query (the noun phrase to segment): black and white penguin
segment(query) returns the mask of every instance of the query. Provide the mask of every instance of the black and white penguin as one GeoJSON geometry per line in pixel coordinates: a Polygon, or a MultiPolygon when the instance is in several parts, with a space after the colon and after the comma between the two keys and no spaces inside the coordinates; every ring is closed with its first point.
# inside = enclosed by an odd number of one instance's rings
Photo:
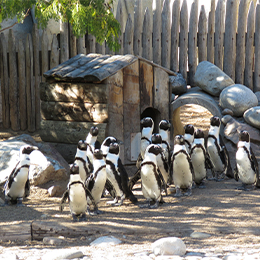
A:
{"type": "Polygon", "coordinates": [[[73,218],[73,221],[85,221],[86,219],[86,212],[88,205],[88,196],[92,202],[92,204],[94,207],[94,211],[95,211],[97,207],[91,193],[90,192],[86,187],[79,174],[79,167],[76,165],[72,165],[70,168],[70,179],[66,190],[63,195],[61,201],[60,210],[62,213],[64,206],[64,204],[68,198],[70,211],[73,218]]]}
{"type": "Polygon", "coordinates": [[[87,149],[86,155],[92,164],[93,164],[93,153],[95,149],[99,149],[100,148],[100,144],[98,140],[97,142],[97,139],[99,131],[98,127],[94,126],[92,126],[86,138],[86,142],[88,146],[87,149]]]}
{"type": "MultiPolygon", "coordinates": [[[[105,185],[107,177],[106,168],[106,163],[103,156],[102,150],[98,149],[95,149],[93,153],[93,165],[94,169],[93,173],[89,176],[86,182],[86,187],[91,193],[96,204],[97,206],[100,201],[105,185]]],[[[91,212],[89,209],[88,211],[90,215],[94,215],[102,213],[103,212],[99,211],[96,207],[95,211],[91,212]]],[[[88,204],[92,203],[90,199],[88,197],[88,204]]]]}
{"type": "Polygon", "coordinates": [[[188,191],[183,194],[189,197],[192,193],[193,177],[193,168],[190,156],[187,151],[185,145],[185,141],[183,135],[176,135],[174,141],[174,145],[173,152],[171,160],[171,164],[172,172],[173,177],[172,178],[175,185],[176,192],[175,196],[178,197],[182,196],[181,188],[182,189],[184,189],[188,191]]]}
{"type": "Polygon", "coordinates": [[[192,162],[194,173],[194,181],[196,185],[200,188],[205,188],[205,185],[204,180],[206,179],[207,175],[207,169],[212,169],[212,164],[209,158],[208,152],[207,151],[205,147],[205,143],[204,132],[200,129],[196,129],[194,133],[194,140],[191,148],[190,157],[192,162]]]}
{"type": "Polygon", "coordinates": [[[236,181],[241,180],[242,184],[242,186],[237,188],[237,189],[244,190],[251,190],[255,188],[256,186],[259,187],[260,183],[259,176],[259,172],[258,163],[253,151],[250,145],[250,136],[248,132],[246,131],[241,131],[239,135],[239,142],[237,143],[236,162],[236,166],[234,170],[234,177],[236,181]]]}
{"type": "Polygon", "coordinates": [[[150,144],[147,148],[145,152],[143,161],[142,161],[140,169],[142,189],[142,192],[147,201],[147,203],[143,205],[139,205],[140,208],[146,208],[144,207],[153,208],[158,208],[159,204],[159,203],[163,203],[161,192],[162,192],[162,176],[158,167],[156,157],[162,153],[162,149],[160,146],[155,144],[150,144]]]}
{"type": "Polygon", "coordinates": [[[93,171],[93,165],[90,161],[86,154],[88,145],[86,141],[84,140],[79,140],[73,164],[79,166],[79,173],[82,180],[85,184],[85,182],[87,178],[93,171]]]}
{"type": "Polygon", "coordinates": [[[109,151],[110,144],[113,143],[119,143],[119,141],[117,140],[118,139],[112,136],[107,136],[109,137],[106,137],[103,141],[101,145],[101,149],[103,153],[104,158],[106,158],[107,155],[109,151]]]}
{"type": "Polygon", "coordinates": [[[18,203],[17,204],[17,206],[23,206],[22,202],[24,197],[28,197],[30,193],[29,173],[30,161],[30,155],[34,150],[38,150],[38,148],[33,146],[28,145],[24,145],[20,147],[19,154],[19,160],[18,162],[12,171],[7,180],[4,187],[5,195],[5,201],[4,205],[8,205],[9,203],[14,204],[18,203]]]}
{"type": "Polygon", "coordinates": [[[183,135],[185,142],[185,146],[188,153],[190,154],[192,144],[194,140],[194,132],[195,130],[193,125],[192,124],[188,124],[184,126],[184,137],[183,135]]]}
{"type": "Polygon", "coordinates": [[[225,145],[220,134],[220,128],[221,122],[219,117],[215,116],[213,116],[210,120],[210,128],[208,133],[207,142],[207,150],[211,161],[213,166],[213,171],[212,171],[214,179],[218,181],[219,180],[223,180],[225,175],[230,178],[234,177],[231,166],[230,161],[229,155],[225,145]]]}

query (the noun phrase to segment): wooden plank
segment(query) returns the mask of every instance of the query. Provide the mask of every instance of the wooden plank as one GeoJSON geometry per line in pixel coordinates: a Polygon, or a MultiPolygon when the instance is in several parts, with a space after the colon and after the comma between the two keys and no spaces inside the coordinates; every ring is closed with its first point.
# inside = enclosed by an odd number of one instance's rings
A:
{"type": "Polygon", "coordinates": [[[96,53],[96,40],[95,36],[94,36],[90,34],[87,35],[89,49],[89,53],[96,53]]]}
{"type": "MultiPolygon", "coordinates": [[[[46,30],[43,30],[42,34],[41,45],[41,53],[42,67],[42,71],[41,75],[42,75],[48,71],[49,70],[48,53],[48,38],[46,30]]],[[[45,80],[45,79],[43,76],[42,79],[43,83],[45,80]]]]}
{"type": "Polygon", "coordinates": [[[142,0],[137,0],[135,1],[134,16],[134,43],[133,47],[134,55],[142,55],[142,30],[143,18],[144,20],[142,9],[143,11],[142,0]]]}
{"type": "Polygon", "coordinates": [[[256,9],[255,26],[255,55],[254,78],[254,85],[253,90],[254,92],[259,91],[260,91],[260,5],[257,5],[256,9]]]}
{"type": "Polygon", "coordinates": [[[59,65],[60,64],[59,60],[60,58],[59,51],[58,40],[56,35],[54,34],[52,39],[51,48],[50,65],[50,69],[51,69],[59,65]]]}
{"type": "Polygon", "coordinates": [[[160,117],[162,117],[158,120],[166,119],[169,120],[169,111],[170,107],[169,102],[170,98],[169,85],[169,77],[167,73],[163,70],[155,67],[154,70],[154,100],[153,98],[154,106],[152,106],[160,112],[160,117]]]}
{"type": "Polygon", "coordinates": [[[130,13],[129,15],[128,13],[128,17],[127,19],[125,31],[124,38],[124,49],[123,53],[126,54],[133,54],[133,24],[130,13]]]}
{"type": "Polygon", "coordinates": [[[16,45],[13,30],[11,30],[13,29],[9,30],[8,40],[9,60],[9,72],[10,76],[9,87],[9,95],[10,111],[10,115],[11,129],[15,131],[16,131],[20,130],[19,113],[18,102],[19,98],[19,94],[17,78],[17,68],[16,49],[16,45]]]}
{"type": "Polygon", "coordinates": [[[180,0],[176,0],[173,2],[172,9],[172,17],[171,36],[171,60],[170,69],[174,71],[179,71],[179,37],[180,17],[180,0]]]}
{"type": "Polygon", "coordinates": [[[41,116],[40,111],[40,98],[39,85],[41,80],[40,79],[40,67],[39,48],[40,43],[39,38],[39,32],[37,26],[37,24],[34,24],[33,27],[32,37],[33,47],[33,59],[34,65],[33,63],[34,68],[34,72],[35,92],[35,113],[36,119],[35,117],[35,121],[37,131],[40,127],[41,116]]]}
{"type": "Polygon", "coordinates": [[[171,41],[171,25],[169,21],[171,20],[170,5],[169,0],[165,0],[164,3],[162,11],[162,40],[161,59],[162,59],[161,63],[163,67],[170,69],[170,65],[171,41]]]}
{"type": "Polygon", "coordinates": [[[161,63],[162,55],[162,9],[161,0],[157,0],[155,1],[156,5],[156,9],[154,10],[153,19],[153,62],[160,65],[163,63],[161,63]]]}
{"type": "Polygon", "coordinates": [[[80,54],[86,54],[85,39],[85,37],[78,37],[77,40],[77,53],[80,54]]]}
{"type": "Polygon", "coordinates": [[[140,109],[141,115],[145,109],[149,107],[153,107],[153,66],[145,62],[140,60],[139,65],[139,74],[140,80],[139,78],[140,90],[140,109]]]}
{"type": "Polygon", "coordinates": [[[40,83],[40,97],[42,101],[70,102],[87,102],[95,104],[96,103],[107,103],[107,94],[108,89],[106,84],[77,83],[73,84],[74,83],[68,83],[61,82],[57,83],[40,83]]]}
{"type": "Polygon", "coordinates": [[[118,37],[118,42],[120,45],[120,49],[114,54],[117,54],[122,55],[124,50],[124,45],[123,47],[124,39],[123,41],[124,37],[123,39],[124,34],[124,30],[125,28],[123,26],[124,22],[123,24],[123,13],[122,4],[122,0],[119,0],[118,3],[117,7],[116,18],[120,25],[121,34],[118,37]]]}
{"type": "Polygon", "coordinates": [[[245,65],[244,84],[252,90],[253,90],[253,68],[254,46],[253,47],[254,42],[255,24],[255,7],[253,2],[251,2],[247,20],[247,34],[246,38],[245,57],[245,65]]]}
{"type": "Polygon", "coordinates": [[[144,17],[143,28],[143,52],[142,56],[147,59],[150,60],[152,60],[153,55],[152,54],[152,26],[150,23],[150,13],[148,8],[146,8],[144,17]]]}
{"type": "Polygon", "coordinates": [[[33,83],[33,55],[32,42],[32,38],[30,34],[28,34],[26,40],[26,86],[27,106],[27,121],[28,131],[33,133],[36,129],[35,114],[35,89],[33,83]]]}
{"type": "Polygon", "coordinates": [[[103,44],[96,43],[96,52],[100,54],[103,54],[104,56],[105,52],[105,42],[103,42],[103,44]]]}
{"type": "Polygon", "coordinates": [[[214,60],[214,64],[220,68],[222,71],[223,69],[223,52],[224,32],[224,27],[225,7],[225,0],[219,0],[217,6],[215,16],[215,45],[214,60]]]}
{"type": "Polygon", "coordinates": [[[68,42],[69,38],[68,33],[69,28],[68,27],[68,23],[66,22],[61,22],[60,25],[60,58],[61,63],[62,63],[69,59],[69,44],[68,42]]]}
{"type": "Polygon", "coordinates": [[[198,28],[198,54],[199,62],[207,60],[207,19],[204,5],[202,5],[201,8],[199,17],[198,28]]]}
{"type": "Polygon", "coordinates": [[[4,33],[1,33],[0,41],[1,45],[1,84],[2,104],[2,115],[3,127],[8,129],[9,127],[10,129],[10,114],[9,95],[9,86],[8,69],[7,50],[7,45],[4,33]]]}
{"type": "Polygon", "coordinates": [[[139,77],[139,60],[135,61],[135,62],[123,69],[123,80],[124,84],[123,88],[124,94],[123,93],[124,111],[123,109],[124,115],[124,134],[125,160],[125,164],[129,164],[132,163],[131,154],[131,134],[134,133],[140,132],[140,100],[139,77]]]}
{"type": "Polygon", "coordinates": [[[192,87],[195,86],[194,79],[193,79],[195,74],[198,63],[197,60],[197,40],[198,20],[198,0],[195,0],[192,4],[191,8],[189,26],[189,30],[188,49],[188,58],[189,78],[189,82],[192,87]]]}
{"type": "Polygon", "coordinates": [[[108,117],[107,104],[96,104],[84,102],[49,102],[41,101],[41,112],[43,120],[67,121],[88,122],[105,123],[108,121],[108,117]]]}
{"type": "Polygon", "coordinates": [[[211,9],[208,16],[208,29],[207,46],[207,60],[212,63],[214,63],[214,42],[215,24],[215,0],[211,0],[211,9]]]}
{"type": "Polygon", "coordinates": [[[18,43],[18,63],[19,83],[19,108],[20,118],[21,130],[23,131],[27,129],[27,105],[26,86],[26,77],[25,70],[26,66],[25,59],[25,50],[24,45],[22,39],[20,39],[18,43]]]}
{"type": "Polygon", "coordinates": [[[48,142],[66,143],[73,144],[77,144],[80,139],[86,139],[87,134],[90,130],[90,128],[94,125],[98,127],[99,129],[98,140],[102,143],[105,138],[106,134],[105,135],[106,131],[107,124],[105,123],[81,122],[58,121],[50,120],[42,120],[41,123],[41,127],[39,131],[40,136],[43,141],[48,142]]]}
{"type": "Polygon", "coordinates": [[[180,45],[179,52],[180,50],[179,59],[179,72],[181,73],[185,80],[187,80],[187,58],[188,38],[188,13],[187,0],[183,0],[180,16],[180,45]]]}
{"type": "Polygon", "coordinates": [[[70,51],[70,58],[71,58],[77,55],[77,39],[75,35],[73,33],[73,29],[71,24],[69,24],[69,29],[70,35],[69,33],[70,37],[69,35],[70,39],[69,45],[70,51]]]}
{"type": "Polygon", "coordinates": [[[0,241],[14,241],[31,240],[31,223],[18,223],[20,224],[5,225],[1,225],[0,234],[0,241]]]}
{"type": "Polygon", "coordinates": [[[238,5],[238,1],[229,0],[227,1],[226,14],[225,28],[224,47],[224,58],[223,71],[231,78],[235,81],[235,71],[236,49],[236,35],[237,27],[238,5]]]}

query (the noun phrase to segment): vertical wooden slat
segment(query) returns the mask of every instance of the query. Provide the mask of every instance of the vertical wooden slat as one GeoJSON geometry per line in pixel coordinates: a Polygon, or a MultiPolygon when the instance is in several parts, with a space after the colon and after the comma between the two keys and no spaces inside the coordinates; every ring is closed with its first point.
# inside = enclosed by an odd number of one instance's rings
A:
{"type": "Polygon", "coordinates": [[[40,129],[41,114],[40,107],[40,92],[39,88],[40,80],[40,72],[39,45],[39,30],[38,32],[37,24],[34,24],[33,27],[32,37],[33,45],[33,59],[34,65],[33,63],[34,69],[34,74],[35,94],[35,114],[36,118],[35,119],[36,129],[40,129]]]}
{"type": "Polygon", "coordinates": [[[247,34],[246,38],[245,57],[245,65],[244,84],[252,90],[253,90],[253,69],[254,45],[253,47],[254,42],[255,24],[255,6],[253,2],[251,2],[247,20],[247,34]]]}
{"type": "Polygon", "coordinates": [[[105,42],[103,42],[103,44],[96,43],[96,52],[99,54],[105,54],[105,42]]]}
{"type": "Polygon", "coordinates": [[[188,38],[188,13],[187,0],[183,0],[180,16],[180,45],[179,64],[179,72],[181,73],[185,80],[187,80],[187,58],[188,38]]]}
{"type": "Polygon", "coordinates": [[[1,33],[0,41],[1,45],[1,84],[2,104],[2,115],[3,127],[5,128],[9,128],[10,126],[10,114],[9,95],[9,85],[8,70],[7,51],[7,45],[4,33],[1,33]]]}
{"type": "Polygon", "coordinates": [[[226,14],[225,30],[224,45],[224,62],[223,69],[225,73],[235,81],[235,71],[236,49],[236,35],[237,29],[238,1],[229,0],[227,1],[226,14]]]}
{"type": "Polygon", "coordinates": [[[153,55],[152,52],[152,32],[153,30],[150,21],[151,21],[149,9],[147,8],[146,7],[145,13],[143,25],[143,57],[149,60],[152,60],[153,55]]]}
{"type": "Polygon", "coordinates": [[[85,36],[83,37],[78,37],[77,40],[77,54],[86,54],[85,41],[85,36]]]}
{"type": "Polygon", "coordinates": [[[30,34],[28,34],[26,38],[26,85],[27,105],[27,117],[28,131],[30,132],[34,132],[35,130],[35,89],[33,85],[33,53],[32,42],[32,38],[30,34]]]}
{"type": "Polygon", "coordinates": [[[161,0],[156,0],[156,8],[153,15],[153,62],[157,64],[161,65],[162,50],[161,45],[162,47],[162,17],[161,0]]]}
{"type": "Polygon", "coordinates": [[[52,40],[51,47],[50,65],[50,69],[51,69],[55,67],[60,64],[59,61],[59,49],[57,37],[54,33],[52,40]]]}
{"type": "Polygon", "coordinates": [[[25,52],[24,45],[22,39],[20,39],[18,43],[18,63],[19,83],[19,102],[20,120],[21,130],[23,131],[27,129],[27,104],[26,87],[26,83],[25,70],[26,66],[25,59],[25,52]]]}
{"type": "Polygon", "coordinates": [[[170,69],[174,71],[178,71],[179,69],[179,37],[180,17],[180,0],[175,0],[172,6],[172,18],[171,37],[171,60],[170,69]]]}
{"type": "Polygon", "coordinates": [[[137,55],[142,56],[142,32],[143,16],[142,9],[143,11],[142,4],[142,0],[136,0],[135,10],[134,15],[134,55],[137,55]]]}
{"type": "Polygon", "coordinates": [[[69,24],[70,40],[69,44],[70,52],[70,58],[71,58],[77,55],[77,41],[76,37],[73,33],[72,26],[73,25],[69,24]]]}
{"type": "Polygon", "coordinates": [[[95,36],[94,36],[90,34],[86,35],[88,36],[87,39],[88,39],[89,53],[96,53],[96,40],[95,36]]]}
{"type": "Polygon", "coordinates": [[[199,62],[207,60],[207,19],[204,5],[202,5],[201,8],[199,17],[198,28],[198,54],[199,62]]]}
{"type": "Polygon", "coordinates": [[[42,69],[41,73],[42,77],[42,81],[45,82],[46,80],[44,76],[42,75],[49,70],[48,53],[48,38],[46,30],[43,30],[41,42],[41,46],[42,50],[41,49],[42,63],[42,69]]]}
{"type": "Polygon", "coordinates": [[[208,16],[208,29],[207,46],[207,60],[212,63],[214,63],[214,42],[215,24],[215,0],[211,0],[211,9],[208,16]]]}
{"type": "Polygon", "coordinates": [[[170,23],[171,17],[169,0],[164,0],[164,3],[162,11],[162,54],[162,61],[161,63],[163,67],[170,69],[170,61],[171,35],[171,30],[170,23]]]}
{"type": "Polygon", "coordinates": [[[124,37],[124,54],[133,54],[133,25],[132,21],[131,16],[132,15],[128,14],[128,18],[126,24],[125,32],[124,37]]]}
{"type": "Polygon", "coordinates": [[[238,24],[237,34],[236,55],[235,76],[235,82],[240,84],[244,84],[244,80],[245,60],[245,38],[246,32],[247,18],[248,10],[250,2],[249,0],[241,0],[240,3],[239,7],[238,24]]]}
{"type": "Polygon", "coordinates": [[[253,92],[260,91],[260,5],[258,4],[256,8],[255,27],[255,56],[254,79],[254,85],[253,92]]]}
{"type": "Polygon", "coordinates": [[[189,82],[191,86],[195,86],[194,84],[194,80],[193,80],[195,73],[197,65],[197,40],[198,20],[198,0],[195,0],[192,4],[191,8],[189,26],[189,30],[188,49],[188,57],[189,77],[189,82]]]}
{"type": "Polygon", "coordinates": [[[116,50],[116,54],[122,55],[124,51],[123,48],[124,48],[123,43],[124,30],[123,25],[123,13],[122,4],[122,0],[119,0],[118,3],[117,7],[116,18],[120,25],[121,34],[120,34],[118,38],[119,38],[118,41],[120,45],[120,48],[117,52],[116,50]]]}
{"type": "Polygon", "coordinates": [[[10,115],[11,129],[15,131],[21,130],[20,129],[19,114],[18,101],[19,99],[18,94],[17,73],[17,67],[15,38],[14,37],[13,30],[9,30],[8,42],[9,58],[9,72],[10,76],[9,87],[9,95],[10,111],[10,115]]]}
{"type": "Polygon", "coordinates": [[[62,63],[69,59],[69,54],[68,37],[68,23],[66,22],[61,22],[60,27],[60,42],[61,60],[60,58],[61,63],[62,63]]]}

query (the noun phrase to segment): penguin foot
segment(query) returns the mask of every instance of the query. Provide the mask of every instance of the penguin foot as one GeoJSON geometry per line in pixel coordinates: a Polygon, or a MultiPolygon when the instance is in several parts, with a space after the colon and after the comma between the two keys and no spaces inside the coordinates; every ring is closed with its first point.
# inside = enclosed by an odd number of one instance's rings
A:
{"type": "Polygon", "coordinates": [[[184,193],[184,196],[191,196],[192,194],[192,189],[190,188],[188,188],[187,192],[184,193]]]}
{"type": "Polygon", "coordinates": [[[256,188],[254,184],[248,184],[250,185],[244,184],[243,184],[235,189],[239,190],[250,191],[251,191],[255,189],[256,188]]]}
{"type": "Polygon", "coordinates": [[[23,199],[22,198],[18,198],[17,201],[17,206],[22,207],[26,206],[22,203],[23,201],[23,199]]]}
{"type": "Polygon", "coordinates": [[[86,215],[84,212],[78,219],[79,222],[83,222],[87,220],[86,215]]]}
{"type": "Polygon", "coordinates": [[[180,197],[183,196],[181,191],[180,188],[176,188],[176,192],[174,196],[176,197],[180,197]]]}
{"type": "Polygon", "coordinates": [[[96,216],[97,215],[102,214],[105,212],[98,210],[97,208],[92,211],[89,209],[87,209],[88,214],[92,216],[96,216]]]}
{"type": "Polygon", "coordinates": [[[74,214],[72,214],[73,222],[78,222],[78,217],[74,214]]]}
{"type": "Polygon", "coordinates": [[[159,201],[155,201],[155,202],[152,206],[150,203],[149,208],[152,209],[157,209],[159,206],[159,201]]]}

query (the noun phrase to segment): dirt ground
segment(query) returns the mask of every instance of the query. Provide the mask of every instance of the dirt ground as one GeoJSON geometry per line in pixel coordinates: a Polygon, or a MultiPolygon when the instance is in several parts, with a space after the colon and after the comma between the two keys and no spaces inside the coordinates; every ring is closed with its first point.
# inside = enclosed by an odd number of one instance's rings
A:
{"type": "MultiPolygon", "coordinates": [[[[49,197],[46,187],[31,187],[31,194],[24,203],[26,207],[9,206],[11,207],[0,207],[0,226],[10,226],[16,224],[31,223],[34,221],[41,221],[62,227],[77,227],[88,228],[97,232],[91,235],[91,238],[99,237],[103,235],[111,234],[130,244],[154,242],[157,239],[168,236],[176,236],[182,238],[190,250],[194,249],[211,248],[223,248],[233,246],[236,248],[259,248],[260,242],[260,216],[259,212],[260,200],[260,189],[246,192],[235,189],[242,184],[232,179],[228,179],[220,182],[210,181],[206,181],[206,188],[202,189],[194,188],[191,197],[174,198],[174,193],[164,197],[165,203],[157,209],[142,209],[126,200],[122,206],[118,207],[109,206],[105,203],[112,198],[108,196],[102,199],[98,208],[105,213],[95,216],[88,216],[86,222],[73,223],[68,206],[65,207],[63,213],[59,212],[59,205],[61,198],[55,197],[49,197]],[[189,236],[194,231],[210,233],[211,237],[204,239],[195,239],[189,236]]],[[[210,113],[201,108],[188,107],[182,113],[183,119],[183,123],[193,123],[196,127],[200,127],[206,130],[209,124],[210,113]]],[[[140,181],[134,187],[133,191],[140,203],[144,203],[145,199],[142,195],[140,181]]],[[[40,247],[42,246],[42,241],[10,242],[1,242],[8,246],[26,243],[30,243],[40,247]]],[[[84,242],[81,236],[76,238],[70,238],[70,245],[76,244],[79,245],[84,242]]],[[[3,191],[0,196],[3,200],[3,191]]],[[[7,137],[0,136],[3,139],[7,137]]]]}

